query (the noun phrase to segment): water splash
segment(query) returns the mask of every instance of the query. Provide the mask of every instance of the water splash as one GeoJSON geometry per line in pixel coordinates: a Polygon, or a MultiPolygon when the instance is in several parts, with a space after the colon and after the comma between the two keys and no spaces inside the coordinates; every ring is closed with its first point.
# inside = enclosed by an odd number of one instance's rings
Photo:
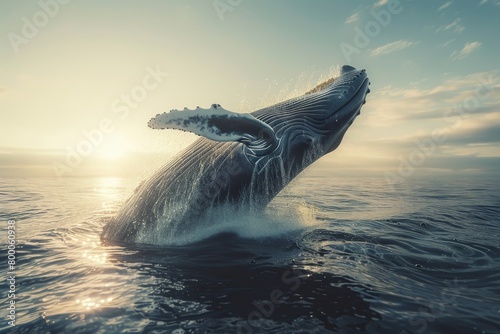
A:
{"type": "Polygon", "coordinates": [[[160,220],[154,233],[149,232],[138,235],[136,242],[161,245],[184,245],[203,240],[220,233],[234,233],[244,238],[254,239],[279,236],[294,231],[322,223],[316,219],[316,207],[304,203],[291,205],[281,201],[274,201],[264,211],[260,210],[227,204],[209,209],[205,216],[194,221],[178,226],[167,220],[163,221],[160,220]],[[178,234],[180,228],[182,233],[178,234]]]}

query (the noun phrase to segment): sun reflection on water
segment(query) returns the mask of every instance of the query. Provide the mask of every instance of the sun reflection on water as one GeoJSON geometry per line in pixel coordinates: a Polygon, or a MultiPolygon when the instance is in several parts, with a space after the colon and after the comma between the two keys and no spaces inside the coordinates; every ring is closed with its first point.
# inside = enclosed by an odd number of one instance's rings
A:
{"type": "Polygon", "coordinates": [[[122,198],[123,192],[124,180],[121,178],[111,177],[106,178],[99,178],[94,190],[98,194],[101,199],[101,206],[103,210],[109,211],[113,211],[117,209],[120,202],[124,199],[122,198]]]}
{"type": "MultiPolygon", "coordinates": [[[[106,270],[106,266],[109,265],[108,258],[108,253],[98,237],[94,237],[90,237],[80,238],[75,240],[80,251],[83,262],[94,268],[104,268],[100,270],[106,270]]],[[[97,289],[102,291],[91,290],[81,291],[77,299],[74,300],[78,309],[85,311],[96,310],[96,309],[108,306],[112,303],[114,299],[111,295],[112,293],[110,283],[105,283],[97,286],[101,286],[97,289]]]]}
{"type": "MultiPolygon", "coordinates": [[[[96,310],[111,306],[114,302],[113,290],[115,285],[109,282],[109,276],[113,266],[109,260],[111,256],[108,249],[104,246],[98,234],[92,234],[76,235],[72,233],[71,238],[76,249],[76,255],[80,258],[79,265],[82,267],[91,267],[94,274],[88,278],[92,278],[92,283],[88,280],[86,275],[81,284],[81,290],[73,295],[68,301],[77,310],[85,312],[96,310]],[[99,275],[94,275],[98,272],[102,273],[99,275]]],[[[110,178],[99,178],[92,188],[93,192],[99,196],[102,208],[98,211],[102,220],[115,212],[117,207],[122,200],[124,180],[120,178],[108,177],[110,178]]]]}
{"type": "Polygon", "coordinates": [[[86,238],[86,240],[81,241],[81,246],[82,244],[83,250],[82,257],[85,258],[93,263],[100,264],[105,264],[108,254],[103,250],[102,245],[100,239],[96,237],[97,238],[86,238]]]}
{"type": "Polygon", "coordinates": [[[76,299],[76,304],[80,304],[83,308],[87,310],[96,309],[107,304],[111,303],[113,300],[112,296],[105,299],[94,298],[88,297],[84,299],[76,299]]]}

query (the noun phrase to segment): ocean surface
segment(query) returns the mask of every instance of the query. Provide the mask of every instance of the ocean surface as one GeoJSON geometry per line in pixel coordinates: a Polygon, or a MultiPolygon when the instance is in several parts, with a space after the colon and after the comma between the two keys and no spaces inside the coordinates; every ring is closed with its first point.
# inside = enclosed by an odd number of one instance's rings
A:
{"type": "Polygon", "coordinates": [[[8,325],[8,283],[2,284],[1,333],[350,333],[500,333],[500,192],[498,180],[485,178],[447,177],[410,178],[392,189],[383,178],[320,178],[306,176],[297,179],[277,197],[263,215],[234,217],[233,226],[221,234],[200,236],[193,244],[171,246],[109,244],[100,238],[101,230],[141,181],[116,178],[67,178],[60,182],[54,179],[0,179],[0,212],[2,251],[0,266],[2,281],[7,282],[7,222],[13,219],[16,230],[15,289],[15,328],[8,325]]]}

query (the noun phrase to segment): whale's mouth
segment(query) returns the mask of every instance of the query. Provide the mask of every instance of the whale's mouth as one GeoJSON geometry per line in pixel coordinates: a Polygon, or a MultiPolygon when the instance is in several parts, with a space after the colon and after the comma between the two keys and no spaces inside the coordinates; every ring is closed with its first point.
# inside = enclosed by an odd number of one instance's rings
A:
{"type": "Polygon", "coordinates": [[[350,66],[346,65],[342,67],[341,75],[335,78],[330,79],[320,84],[308,93],[322,96],[326,99],[325,110],[325,127],[330,130],[335,130],[340,131],[347,128],[360,113],[361,108],[366,102],[366,97],[370,90],[368,87],[370,82],[364,69],[358,70],[350,66]]]}
{"type": "Polygon", "coordinates": [[[370,89],[368,87],[370,83],[369,79],[366,77],[351,98],[344,104],[337,109],[332,116],[338,120],[342,120],[346,118],[346,117],[350,117],[352,122],[356,116],[360,115],[362,105],[366,104],[366,96],[370,93],[370,89]]]}
{"type": "Polygon", "coordinates": [[[365,70],[357,70],[350,66],[342,66],[342,74],[338,77],[328,81],[318,86],[323,86],[323,89],[315,94],[328,96],[329,106],[325,111],[326,117],[323,130],[327,133],[324,138],[323,146],[326,153],[333,151],[339,146],[347,130],[361,111],[362,106],[366,103],[366,96],[370,91],[369,87],[370,82],[365,70]]]}

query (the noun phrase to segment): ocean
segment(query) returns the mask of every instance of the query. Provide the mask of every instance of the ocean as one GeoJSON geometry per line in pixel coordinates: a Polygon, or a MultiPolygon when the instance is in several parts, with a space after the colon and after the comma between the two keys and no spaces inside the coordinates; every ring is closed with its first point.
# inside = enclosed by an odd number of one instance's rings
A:
{"type": "Polygon", "coordinates": [[[110,244],[100,238],[101,230],[142,180],[119,178],[65,178],[61,183],[54,179],[34,178],[22,179],[0,178],[2,260],[0,265],[3,283],[0,331],[4,333],[395,333],[500,333],[500,191],[497,179],[457,176],[413,177],[391,188],[383,177],[309,177],[305,175],[296,179],[271,204],[264,214],[232,217],[226,231],[211,235],[203,235],[189,244],[178,245],[110,244]],[[9,240],[15,239],[15,258],[8,262],[9,240]]]}

